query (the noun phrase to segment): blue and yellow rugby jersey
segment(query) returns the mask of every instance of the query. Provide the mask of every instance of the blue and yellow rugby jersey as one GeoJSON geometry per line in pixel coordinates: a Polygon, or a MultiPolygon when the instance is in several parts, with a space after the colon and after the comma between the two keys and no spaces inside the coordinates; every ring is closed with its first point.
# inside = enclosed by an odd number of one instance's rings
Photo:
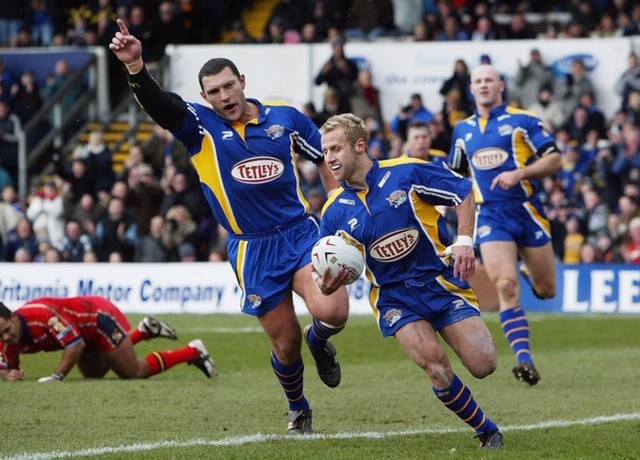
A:
{"type": "Polygon", "coordinates": [[[464,171],[471,167],[471,175],[475,186],[476,202],[482,204],[506,203],[517,204],[534,199],[541,186],[541,181],[529,179],[522,180],[519,185],[507,190],[497,187],[490,191],[492,180],[502,172],[525,167],[540,157],[555,150],[555,139],[543,127],[540,119],[530,112],[503,105],[491,110],[489,119],[481,118],[477,113],[458,123],[454,128],[448,162],[450,167],[456,171],[464,171]]]}
{"type": "Polygon", "coordinates": [[[450,243],[444,216],[437,210],[435,206],[458,206],[472,190],[472,182],[443,167],[417,159],[400,158],[391,160],[375,161],[366,178],[368,190],[353,189],[343,183],[342,188],[332,195],[324,206],[321,222],[321,235],[341,234],[366,253],[367,276],[374,286],[381,286],[412,279],[423,279],[437,276],[445,270],[446,262],[436,255],[443,252],[450,243]]]}
{"type": "Polygon", "coordinates": [[[188,103],[188,114],[180,124],[172,129],[172,134],[186,146],[199,177],[204,194],[217,219],[231,234],[246,235],[259,234],[272,231],[277,227],[290,223],[305,215],[309,209],[309,205],[303,194],[296,166],[296,152],[316,163],[322,156],[319,130],[311,120],[293,107],[263,105],[257,100],[247,99],[260,107],[260,117],[244,125],[230,122],[217,115],[211,108],[200,104],[188,103]],[[295,195],[290,190],[298,190],[295,195]]]}

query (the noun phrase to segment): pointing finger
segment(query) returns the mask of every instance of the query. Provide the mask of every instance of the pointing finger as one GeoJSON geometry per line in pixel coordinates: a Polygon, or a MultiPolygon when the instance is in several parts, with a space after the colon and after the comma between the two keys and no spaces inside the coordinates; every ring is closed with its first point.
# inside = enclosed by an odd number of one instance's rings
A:
{"type": "Polygon", "coordinates": [[[123,35],[129,35],[129,33],[128,28],[127,28],[125,23],[121,19],[117,19],[117,23],[119,27],[120,31],[123,35]]]}

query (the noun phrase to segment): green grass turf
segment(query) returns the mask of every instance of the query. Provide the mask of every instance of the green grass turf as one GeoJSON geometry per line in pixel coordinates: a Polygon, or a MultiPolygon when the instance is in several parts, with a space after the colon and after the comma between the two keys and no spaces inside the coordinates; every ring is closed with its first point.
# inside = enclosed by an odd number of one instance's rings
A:
{"type": "MultiPolygon", "coordinates": [[[[288,406],[269,365],[270,345],[255,319],[241,315],[157,315],[177,327],[179,342],[157,339],[136,345],[139,358],[152,351],[173,348],[197,337],[205,341],[221,372],[215,380],[206,379],[196,367],[181,365],[145,381],[123,381],[110,374],[104,380],[83,380],[75,369],[62,384],[37,384],[36,378],[52,373],[60,356],[57,352],[22,356],[26,382],[1,382],[4,398],[0,444],[0,458],[191,459],[490,459],[640,459],[640,399],[637,382],[640,365],[640,316],[568,316],[531,314],[532,346],[542,380],[535,388],[516,381],[510,370],[516,362],[501,332],[496,313],[483,314],[499,346],[498,371],[484,380],[473,379],[450,351],[454,367],[487,414],[503,428],[506,448],[497,452],[478,451],[472,430],[436,400],[427,377],[412,363],[394,339],[382,339],[371,316],[352,316],[346,329],[334,339],[342,363],[343,381],[337,389],[326,388],[318,379],[310,352],[304,347],[306,394],[313,408],[315,436],[297,438],[284,436],[288,406]]],[[[133,325],[142,317],[130,314],[133,325]]],[[[303,326],[310,318],[300,318],[303,326]]]]}

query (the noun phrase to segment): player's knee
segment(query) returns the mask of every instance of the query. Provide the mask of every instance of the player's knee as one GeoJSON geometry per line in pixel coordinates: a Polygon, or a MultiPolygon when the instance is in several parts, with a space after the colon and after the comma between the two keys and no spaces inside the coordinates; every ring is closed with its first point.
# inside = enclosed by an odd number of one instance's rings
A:
{"type": "Polygon", "coordinates": [[[503,298],[507,298],[515,296],[517,288],[517,281],[515,277],[502,277],[497,280],[495,287],[498,292],[503,298]]]}
{"type": "Polygon", "coordinates": [[[301,344],[301,339],[299,340],[287,339],[289,340],[280,340],[274,343],[273,344],[273,351],[276,357],[281,363],[286,364],[291,364],[297,361],[300,356],[301,344]]]}
{"type": "Polygon", "coordinates": [[[536,292],[542,299],[548,299],[552,298],[556,296],[556,284],[553,282],[547,282],[535,287],[536,292]]]}

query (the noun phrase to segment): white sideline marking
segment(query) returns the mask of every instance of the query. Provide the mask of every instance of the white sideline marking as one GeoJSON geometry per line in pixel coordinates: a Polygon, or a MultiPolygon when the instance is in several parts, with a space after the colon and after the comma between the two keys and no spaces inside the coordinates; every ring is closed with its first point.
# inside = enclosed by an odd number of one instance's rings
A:
{"type": "Polygon", "coordinates": [[[210,332],[219,333],[229,333],[233,334],[240,333],[262,333],[265,331],[260,327],[252,327],[246,326],[248,327],[222,327],[200,328],[191,328],[190,331],[210,332]]]}
{"type": "MultiPolygon", "coordinates": [[[[235,446],[282,440],[301,441],[307,441],[333,439],[360,439],[364,438],[377,439],[390,437],[423,434],[441,434],[463,432],[468,432],[469,428],[459,428],[453,429],[446,428],[442,429],[426,429],[384,432],[343,432],[332,434],[314,434],[302,436],[279,435],[273,434],[259,434],[233,437],[216,440],[194,439],[187,441],[164,441],[153,443],[143,443],[110,447],[103,447],[91,448],[78,451],[62,451],[23,453],[13,456],[1,456],[0,460],[44,460],[80,457],[90,457],[114,453],[150,451],[164,448],[202,446],[219,447],[235,446]]],[[[577,420],[558,420],[526,425],[500,426],[501,431],[528,431],[551,428],[594,425],[623,421],[632,421],[640,419],[640,412],[626,414],[619,414],[608,416],[601,416],[577,420]]]]}

